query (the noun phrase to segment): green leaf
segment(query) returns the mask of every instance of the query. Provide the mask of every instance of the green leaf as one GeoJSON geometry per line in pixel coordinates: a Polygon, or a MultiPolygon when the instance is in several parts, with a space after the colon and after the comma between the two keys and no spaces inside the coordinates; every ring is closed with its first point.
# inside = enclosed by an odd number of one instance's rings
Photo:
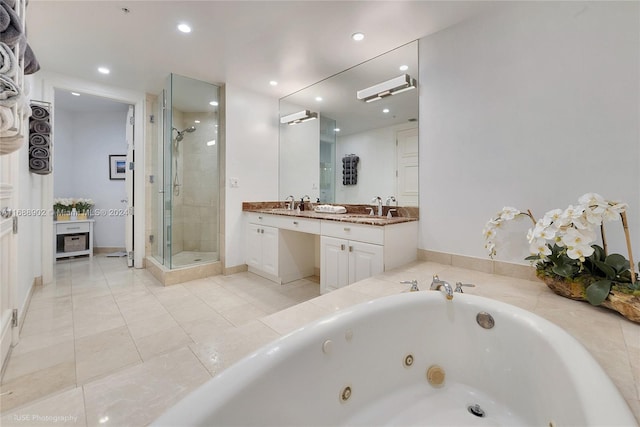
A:
{"type": "Polygon", "coordinates": [[[541,259],[539,255],[532,255],[525,258],[526,261],[534,261],[539,260],[541,259]]]}
{"type": "Polygon", "coordinates": [[[628,269],[629,269],[629,261],[623,256],[619,254],[611,254],[605,258],[605,263],[613,268],[616,272],[618,274],[628,269]]]}
{"type": "Polygon", "coordinates": [[[595,260],[597,261],[593,261],[598,268],[604,275],[607,279],[611,280],[615,279],[616,275],[616,273],[615,269],[604,262],[595,260]]]}
{"type": "Polygon", "coordinates": [[[589,302],[593,305],[598,305],[602,303],[607,297],[610,291],[612,283],[610,280],[601,280],[591,284],[586,290],[586,297],[589,302]]]}
{"type": "Polygon", "coordinates": [[[577,271],[577,270],[574,266],[567,264],[560,264],[552,267],[552,271],[556,274],[562,277],[569,278],[571,278],[577,271]]]}
{"type": "Polygon", "coordinates": [[[597,245],[591,245],[594,250],[594,252],[589,258],[593,260],[603,261],[605,258],[605,253],[603,248],[597,245]]]}

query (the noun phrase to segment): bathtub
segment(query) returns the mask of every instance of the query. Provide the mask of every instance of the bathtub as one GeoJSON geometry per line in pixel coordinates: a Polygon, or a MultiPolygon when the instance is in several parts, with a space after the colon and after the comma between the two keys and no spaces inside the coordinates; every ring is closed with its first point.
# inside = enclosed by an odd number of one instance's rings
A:
{"type": "Polygon", "coordinates": [[[308,325],[271,343],[233,365],[189,395],[155,421],[155,426],[284,426],[393,425],[536,426],[637,425],[635,418],[613,383],[582,345],[562,329],[534,314],[504,303],[468,294],[457,294],[448,302],[440,292],[422,291],[385,297],[345,309],[308,325]]]}

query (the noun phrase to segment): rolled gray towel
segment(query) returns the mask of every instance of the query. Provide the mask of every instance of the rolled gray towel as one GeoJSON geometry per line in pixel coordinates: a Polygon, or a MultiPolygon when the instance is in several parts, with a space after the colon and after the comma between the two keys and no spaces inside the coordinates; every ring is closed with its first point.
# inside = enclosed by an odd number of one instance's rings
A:
{"type": "Polygon", "coordinates": [[[27,75],[33,74],[40,70],[40,65],[36,58],[34,53],[29,45],[27,43],[26,48],[24,55],[24,74],[27,75]]]}
{"type": "Polygon", "coordinates": [[[29,150],[30,157],[43,159],[48,159],[50,155],[48,148],[42,147],[30,147],[29,150]]]}
{"type": "Polygon", "coordinates": [[[4,43],[5,43],[10,47],[14,47],[24,33],[23,27],[20,18],[10,5],[3,0],[0,0],[0,37],[4,43]]]}
{"type": "Polygon", "coordinates": [[[48,135],[50,133],[51,129],[50,124],[45,121],[39,120],[35,120],[31,117],[29,127],[31,132],[33,133],[46,134],[48,135]]]}
{"type": "Polygon", "coordinates": [[[15,56],[11,48],[4,42],[0,42],[0,73],[10,77],[14,76],[17,70],[17,61],[15,56]]]}
{"type": "Polygon", "coordinates": [[[29,160],[29,167],[31,172],[45,174],[50,172],[49,167],[49,159],[35,158],[31,157],[29,160]]]}
{"type": "Polygon", "coordinates": [[[49,118],[49,112],[46,108],[36,105],[32,105],[32,118],[35,120],[44,120],[49,118]]]}
{"type": "Polygon", "coordinates": [[[49,147],[50,145],[50,141],[48,136],[43,134],[36,133],[32,133],[29,137],[29,141],[32,146],[49,147]]]}

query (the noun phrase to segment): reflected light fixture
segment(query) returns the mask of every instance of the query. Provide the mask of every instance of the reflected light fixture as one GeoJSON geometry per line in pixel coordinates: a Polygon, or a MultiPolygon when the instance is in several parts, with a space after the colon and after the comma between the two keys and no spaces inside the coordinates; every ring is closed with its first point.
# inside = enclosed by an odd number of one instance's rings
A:
{"type": "Polygon", "coordinates": [[[110,70],[106,67],[101,66],[101,67],[98,68],[98,72],[102,73],[100,74],[105,74],[105,75],[110,73],[110,70]]]}
{"type": "Polygon", "coordinates": [[[402,71],[404,71],[408,70],[409,67],[406,65],[402,65],[398,68],[402,71]]]}
{"type": "Polygon", "coordinates": [[[218,102],[216,101],[212,101],[208,103],[212,106],[218,106],[218,102]]]}
{"type": "Polygon", "coordinates": [[[71,95],[76,96],[80,96],[80,93],[75,92],[71,92],[71,95]]]}
{"type": "Polygon", "coordinates": [[[209,146],[213,146],[217,143],[216,142],[215,140],[211,140],[207,142],[206,141],[206,145],[209,146]]]}
{"type": "Polygon", "coordinates": [[[182,23],[177,26],[178,30],[184,33],[189,33],[192,31],[190,26],[188,24],[182,23]]]}
{"type": "Polygon", "coordinates": [[[274,80],[272,80],[268,83],[272,86],[277,86],[278,84],[278,82],[274,80]]]}
{"type": "Polygon", "coordinates": [[[318,113],[314,112],[310,112],[309,110],[303,110],[298,112],[284,116],[280,117],[280,123],[285,124],[293,125],[295,124],[300,123],[318,118],[318,113]]]}
{"type": "Polygon", "coordinates": [[[362,90],[357,91],[357,99],[367,102],[371,102],[382,99],[382,98],[416,88],[416,80],[407,74],[402,75],[397,77],[362,90]]]}

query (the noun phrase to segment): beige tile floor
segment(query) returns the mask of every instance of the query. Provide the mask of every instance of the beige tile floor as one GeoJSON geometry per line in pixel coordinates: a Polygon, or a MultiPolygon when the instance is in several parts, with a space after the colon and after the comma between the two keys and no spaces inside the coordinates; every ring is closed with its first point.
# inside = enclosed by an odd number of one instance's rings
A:
{"type": "Polygon", "coordinates": [[[357,303],[408,290],[399,280],[418,279],[424,288],[434,273],[446,280],[477,283],[468,292],[500,300],[534,312],[561,326],[584,344],[606,370],[640,421],[640,326],[606,310],[558,297],[541,283],[472,271],[434,263],[418,262],[319,297],[317,281],[302,280],[282,287],[249,273],[212,277],[163,288],[147,271],[127,269],[122,259],[95,257],[57,263],[55,283],[38,289],[33,296],[18,346],[14,349],[2,383],[1,426],[62,425],[85,426],[143,426],[151,422],[167,408],[226,367],[268,342],[322,316],[357,303]]]}

